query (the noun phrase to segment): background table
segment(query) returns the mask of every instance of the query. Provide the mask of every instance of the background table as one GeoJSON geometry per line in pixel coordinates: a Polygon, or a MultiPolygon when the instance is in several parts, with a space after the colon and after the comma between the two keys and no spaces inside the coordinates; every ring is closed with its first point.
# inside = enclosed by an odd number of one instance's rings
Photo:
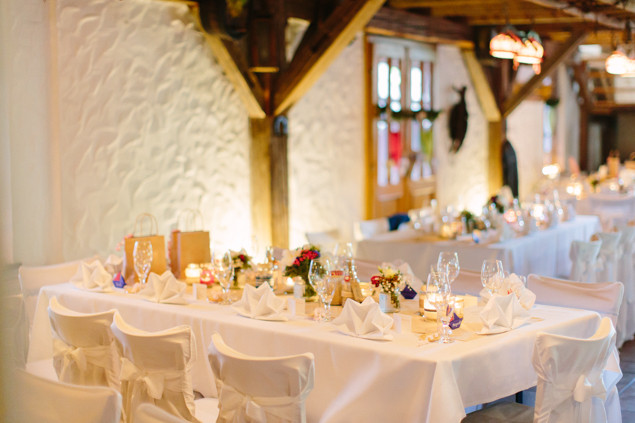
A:
{"type": "Polygon", "coordinates": [[[63,305],[81,312],[95,312],[116,308],[127,322],[146,330],[155,331],[179,325],[191,325],[197,344],[197,356],[193,369],[193,384],[195,389],[207,396],[215,396],[213,377],[206,354],[213,332],[219,332],[230,346],[248,354],[272,356],[312,352],[315,356],[316,386],[307,399],[307,417],[309,422],[388,422],[459,422],[465,415],[463,408],[507,396],[535,385],[536,377],[531,364],[531,356],[537,331],[547,331],[582,337],[591,336],[601,319],[593,312],[537,305],[530,313],[540,319],[508,333],[488,336],[479,336],[467,342],[458,341],[450,345],[430,344],[418,346],[419,336],[411,332],[397,333],[393,342],[372,341],[343,335],[327,324],[320,324],[305,318],[297,318],[287,322],[268,322],[241,317],[229,307],[194,301],[187,306],[151,303],[125,293],[105,294],[82,291],[68,284],[45,287],[41,290],[34,322],[29,360],[43,359],[52,356],[50,328],[47,313],[47,303],[55,295],[63,305]]]}
{"type": "Polygon", "coordinates": [[[505,270],[522,275],[533,273],[551,277],[568,277],[571,269],[569,250],[573,240],[589,240],[592,234],[600,229],[598,216],[578,216],[573,220],[561,223],[557,226],[521,237],[498,243],[484,244],[476,244],[472,241],[439,240],[432,237],[423,237],[415,231],[395,231],[362,241],[357,244],[356,256],[361,259],[379,262],[386,261],[403,260],[409,263],[416,276],[425,281],[431,265],[435,265],[440,251],[458,251],[461,269],[480,271],[484,259],[502,259],[505,270]]]}

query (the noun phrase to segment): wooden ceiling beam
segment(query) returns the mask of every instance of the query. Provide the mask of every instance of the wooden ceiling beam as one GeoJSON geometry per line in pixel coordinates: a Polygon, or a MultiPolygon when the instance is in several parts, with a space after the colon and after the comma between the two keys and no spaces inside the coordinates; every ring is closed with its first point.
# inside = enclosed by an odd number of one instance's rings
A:
{"type": "Polygon", "coordinates": [[[581,29],[573,33],[568,41],[559,47],[543,64],[541,73],[533,77],[505,102],[503,106],[502,115],[506,117],[524,100],[537,88],[544,78],[548,76],[562,63],[571,55],[584,40],[587,34],[585,30],[581,29]]]}
{"type": "Polygon", "coordinates": [[[619,20],[607,17],[601,14],[597,14],[592,12],[585,12],[577,8],[570,5],[565,1],[557,0],[522,0],[524,1],[547,7],[554,9],[559,9],[572,16],[581,18],[586,21],[593,22],[606,27],[620,29],[624,29],[624,22],[619,20]]]}
{"type": "Polygon", "coordinates": [[[274,106],[275,114],[281,114],[299,99],[316,81],[341,52],[354,38],[357,33],[362,30],[367,23],[380,8],[385,0],[346,0],[341,2],[324,22],[312,22],[287,69],[281,73],[278,79],[279,83],[274,99],[274,106]]]}
{"type": "Polygon", "coordinates": [[[493,16],[484,16],[476,18],[468,18],[468,24],[472,26],[502,26],[508,23],[515,26],[541,24],[577,24],[586,22],[583,18],[573,17],[533,16],[526,15],[517,17],[511,16],[509,18],[493,16]]]}

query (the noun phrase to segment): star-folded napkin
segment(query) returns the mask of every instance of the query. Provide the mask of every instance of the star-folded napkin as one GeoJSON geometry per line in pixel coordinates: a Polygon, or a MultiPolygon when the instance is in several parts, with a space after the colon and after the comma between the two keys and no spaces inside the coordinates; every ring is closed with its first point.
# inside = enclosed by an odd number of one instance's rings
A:
{"type": "Polygon", "coordinates": [[[180,305],[188,303],[184,296],[186,289],[186,284],[177,280],[169,270],[162,274],[150,273],[145,284],[141,288],[137,294],[139,296],[150,301],[158,303],[178,304],[180,305]]]}
{"type": "Polygon", "coordinates": [[[83,262],[80,264],[76,273],[70,280],[74,285],[82,289],[97,292],[112,292],[113,290],[112,276],[106,271],[99,260],[94,260],[89,262],[83,262]]]}
{"type": "Polygon", "coordinates": [[[485,334],[492,334],[505,332],[519,327],[526,323],[530,317],[529,312],[520,303],[517,297],[513,292],[507,295],[493,294],[483,309],[480,313],[480,317],[483,324],[483,329],[478,333],[485,334]]]}
{"type": "Polygon", "coordinates": [[[282,314],[285,304],[285,300],[276,297],[269,284],[263,283],[257,288],[250,285],[245,285],[241,299],[232,306],[238,313],[244,316],[256,319],[265,320],[289,320],[286,316],[282,314]]]}
{"type": "Polygon", "coordinates": [[[351,300],[346,302],[340,316],[333,320],[333,325],[341,332],[348,335],[370,339],[381,340],[392,340],[393,336],[390,332],[393,322],[393,318],[382,312],[378,304],[371,297],[367,297],[361,304],[351,300]]]}
{"type": "MultiPolygon", "coordinates": [[[[528,310],[532,308],[536,299],[536,294],[526,288],[525,284],[518,275],[513,273],[505,278],[497,292],[499,295],[506,295],[514,293],[518,299],[522,307],[528,310]]],[[[480,296],[487,301],[490,299],[491,295],[489,291],[485,288],[480,292],[480,296]]]]}

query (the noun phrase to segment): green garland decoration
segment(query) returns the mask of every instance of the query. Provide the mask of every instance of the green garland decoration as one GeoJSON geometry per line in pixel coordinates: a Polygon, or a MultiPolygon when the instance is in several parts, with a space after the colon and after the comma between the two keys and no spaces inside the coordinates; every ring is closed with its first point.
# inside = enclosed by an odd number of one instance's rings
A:
{"type": "Polygon", "coordinates": [[[426,119],[432,122],[438,117],[441,112],[440,110],[432,110],[434,109],[426,110],[422,110],[417,112],[410,110],[405,110],[403,109],[397,112],[393,111],[387,106],[382,106],[376,105],[376,116],[381,118],[394,120],[415,119],[421,121],[426,119]]]}

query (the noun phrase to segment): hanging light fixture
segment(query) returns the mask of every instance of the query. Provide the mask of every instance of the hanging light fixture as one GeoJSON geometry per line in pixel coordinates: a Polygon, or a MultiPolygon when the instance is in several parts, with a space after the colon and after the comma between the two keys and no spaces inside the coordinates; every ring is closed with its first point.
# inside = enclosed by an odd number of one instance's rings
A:
{"type": "Polygon", "coordinates": [[[493,37],[490,41],[490,55],[496,58],[505,59],[513,59],[515,56],[517,51],[522,45],[520,38],[509,28],[493,37]]]}
{"type": "MultiPolygon", "coordinates": [[[[624,52],[620,48],[616,46],[605,62],[605,69],[607,73],[615,75],[629,76],[635,76],[635,61],[624,52]]],[[[627,49],[632,49],[631,42],[631,27],[630,20],[627,20],[625,26],[625,43],[627,49]]]]}
{"type": "Polygon", "coordinates": [[[544,49],[541,43],[538,34],[532,31],[527,33],[522,42],[522,46],[516,53],[514,60],[517,63],[528,64],[532,65],[542,63],[544,53],[544,49]]]}
{"type": "Polygon", "coordinates": [[[490,55],[497,58],[506,59],[512,59],[514,62],[514,69],[517,69],[519,64],[528,64],[532,66],[536,74],[540,74],[544,53],[544,49],[540,41],[540,38],[536,32],[532,31],[525,33],[515,31],[511,26],[507,25],[506,29],[495,36],[490,40],[490,55]]]}

